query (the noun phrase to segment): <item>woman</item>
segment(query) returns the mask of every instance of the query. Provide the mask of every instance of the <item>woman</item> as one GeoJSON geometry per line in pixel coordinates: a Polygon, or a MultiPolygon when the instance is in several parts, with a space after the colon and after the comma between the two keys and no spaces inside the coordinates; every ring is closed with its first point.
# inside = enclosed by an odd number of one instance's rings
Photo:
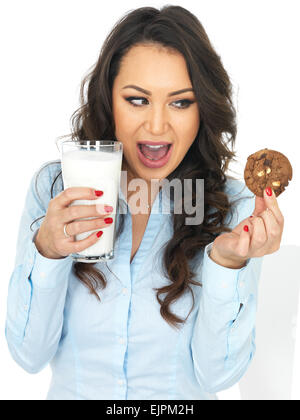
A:
{"type": "Polygon", "coordinates": [[[15,268],[10,282],[6,333],[11,355],[27,372],[36,373],[50,362],[53,376],[47,399],[216,399],[215,393],[235,384],[245,372],[254,354],[255,320],[258,280],[263,256],[279,249],[283,226],[283,218],[272,190],[266,190],[264,198],[254,198],[241,182],[225,176],[228,165],[235,155],[231,150],[236,136],[235,112],[232,104],[230,80],[199,21],[189,11],[177,6],[167,6],[159,10],[152,8],[141,8],[131,12],[118,22],[104,43],[98,62],[82,85],[82,106],[73,117],[72,139],[114,139],[124,143],[123,169],[128,174],[124,192],[120,188],[119,207],[127,210],[125,216],[120,214],[114,259],[106,263],[89,264],[73,263],[70,254],[84,249],[101,239],[101,232],[113,218],[117,210],[88,206],[68,207],[76,199],[94,200],[101,192],[87,188],[70,188],[63,192],[60,161],[47,163],[33,176],[21,221],[15,268]],[[149,186],[152,180],[193,179],[193,199],[196,179],[204,179],[204,220],[195,225],[185,224],[187,214],[164,214],[162,210],[163,198],[160,189],[154,197],[148,196],[147,214],[131,212],[129,181],[142,178],[149,186]],[[171,144],[172,152],[168,162],[160,167],[148,167],[138,150],[156,160],[155,152],[146,145],[166,143],[171,144]],[[96,230],[84,240],[75,243],[73,235],[96,230]],[[78,220],[86,217],[98,217],[93,220],[78,220]],[[36,227],[33,235],[30,225],[36,227]]]}

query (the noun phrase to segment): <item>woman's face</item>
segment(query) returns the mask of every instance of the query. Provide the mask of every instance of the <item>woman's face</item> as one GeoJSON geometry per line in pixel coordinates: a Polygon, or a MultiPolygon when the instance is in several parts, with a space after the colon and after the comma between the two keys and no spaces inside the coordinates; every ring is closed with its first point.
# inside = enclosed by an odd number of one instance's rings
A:
{"type": "Polygon", "coordinates": [[[199,127],[199,110],[183,56],[177,52],[170,52],[163,48],[153,45],[139,45],[131,48],[123,58],[119,73],[114,82],[112,95],[113,99],[113,112],[116,138],[123,143],[123,169],[128,171],[128,178],[141,178],[149,182],[153,179],[163,179],[173,172],[183,159],[196,137],[199,127]],[[162,148],[159,152],[151,150],[147,146],[150,141],[152,145],[158,146],[163,142],[170,144],[162,148]],[[164,156],[160,162],[157,158],[168,153],[169,158],[166,163],[164,156]],[[147,159],[144,155],[150,156],[153,160],[147,159]],[[175,92],[187,89],[187,91],[180,93],[175,92]],[[147,143],[143,146],[139,146],[140,142],[147,143]]]}

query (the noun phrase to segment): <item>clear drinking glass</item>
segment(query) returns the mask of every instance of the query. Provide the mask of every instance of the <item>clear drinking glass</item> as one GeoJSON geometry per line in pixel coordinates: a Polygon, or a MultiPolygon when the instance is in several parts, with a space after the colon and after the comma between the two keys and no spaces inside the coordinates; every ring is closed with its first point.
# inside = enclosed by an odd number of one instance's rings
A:
{"type": "MultiPolygon", "coordinates": [[[[100,261],[106,261],[114,257],[114,247],[116,228],[116,221],[123,151],[123,145],[121,142],[108,140],[80,140],[76,141],[68,140],[61,143],[61,151],[62,173],[64,185],[64,189],[71,187],[90,187],[96,190],[101,190],[104,194],[96,200],[76,200],[70,205],[84,205],[107,204],[113,206],[113,212],[108,216],[113,218],[113,223],[103,229],[103,233],[98,242],[77,254],[72,254],[72,258],[78,262],[94,263],[100,261]]],[[[76,235],[75,239],[80,240],[84,239],[96,230],[76,235]]],[[[94,219],[92,217],[81,220],[94,219]]]]}

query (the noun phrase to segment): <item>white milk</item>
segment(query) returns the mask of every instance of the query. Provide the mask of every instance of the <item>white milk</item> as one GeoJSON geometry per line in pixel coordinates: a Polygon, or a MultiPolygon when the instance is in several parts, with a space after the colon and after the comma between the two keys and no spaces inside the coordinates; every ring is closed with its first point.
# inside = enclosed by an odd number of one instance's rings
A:
{"type": "MultiPolygon", "coordinates": [[[[76,200],[70,205],[86,205],[105,204],[113,206],[113,212],[107,216],[113,218],[113,223],[103,229],[103,234],[95,244],[80,252],[80,255],[87,256],[101,256],[105,254],[110,254],[113,250],[113,246],[115,230],[115,221],[118,199],[121,172],[122,156],[122,152],[111,152],[80,150],[75,150],[64,152],[62,158],[62,172],[64,184],[64,189],[71,187],[90,187],[96,190],[101,190],[104,194],[96,200],[76,200]]],[[[76,235],[76,240],[81,240],[100,229],[95,230],[76,235]]]]}

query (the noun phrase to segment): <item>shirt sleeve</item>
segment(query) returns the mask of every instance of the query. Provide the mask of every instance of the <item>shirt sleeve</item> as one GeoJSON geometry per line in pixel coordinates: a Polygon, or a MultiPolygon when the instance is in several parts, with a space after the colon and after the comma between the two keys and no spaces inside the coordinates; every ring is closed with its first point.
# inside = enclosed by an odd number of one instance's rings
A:
{"type": "MultiPolygon", "coordinates": [[[[230,387],[240,380],[253,357],[255,350],[255,327],[258,283],[262,264],[262,258],[254,258],[247,260],[246,265],[240,269],[230,269],[217,264],[209,256],[212,243],[205,247],[201,270],[201,277],[202,287],[200,303],[191,343],[192,354],[195,372],[198,381],[205,390],[210,393],[215,393],[230,387]]],[[[252,213],[254,206],[254,198],[238,205],[233,222],[235,226],[252,213]]]]}
{"type": "Polygon", "coordinates": [[[38,171],[33,177],[27,193],[25,205],[21,218],[17,243],[17,249],[14,269],[10,280],[8,292],[6,326],[5,332],[9,349],[16,362],[28,372],[33,373],[40,371],[52,358],[57,351],[62,329],[64,308],[69,276],[72,266],[71,256],[61,259],[49,259],[42,256],[38,251],[34,243],[34,238],[42,222],[42,218],[46,213],[50,197],[51,184],[53,180],[50,175],[49,171],[43,170],[40,176],[38,171]],[[34,225],[36,228],[33,232],[30,228],[33,221],[40,218],[34,225]]]}

